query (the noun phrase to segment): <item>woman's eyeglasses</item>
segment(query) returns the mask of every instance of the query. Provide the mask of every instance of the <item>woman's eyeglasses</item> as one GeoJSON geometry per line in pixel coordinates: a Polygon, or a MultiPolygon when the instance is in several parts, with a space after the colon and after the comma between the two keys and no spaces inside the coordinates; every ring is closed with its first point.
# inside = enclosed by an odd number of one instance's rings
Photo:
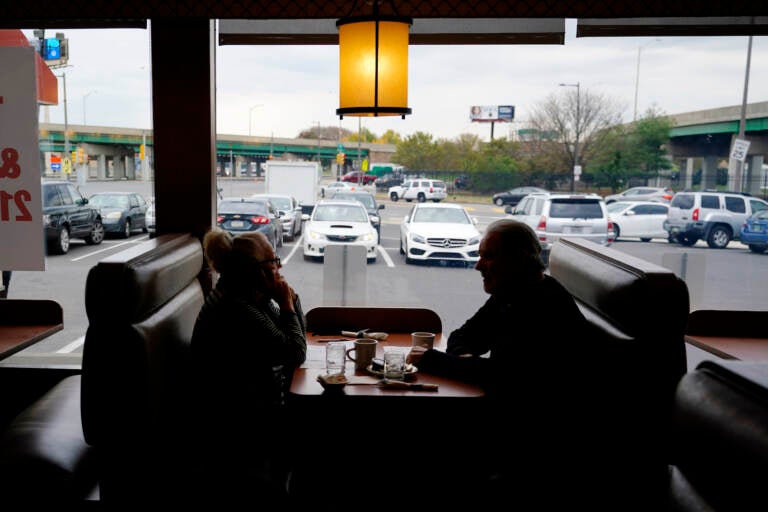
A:
{"type": "Polygon", "coordinates": [[[282,266],[280,257],[276,257],[271,259],[260,261],[256,261],[257,264],[261,264],[274,263],[277,267],[281,267],[282,266]]]}

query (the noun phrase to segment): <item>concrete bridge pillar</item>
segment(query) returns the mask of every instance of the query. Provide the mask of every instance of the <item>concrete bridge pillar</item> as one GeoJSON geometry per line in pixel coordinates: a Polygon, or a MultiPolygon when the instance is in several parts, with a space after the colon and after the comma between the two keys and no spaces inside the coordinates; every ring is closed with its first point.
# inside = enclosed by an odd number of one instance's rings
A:
{"type": "Polygon", "coordinates": [[[684,190],[692,190],[692,182],[694,170],[694,157],[685,157],[681,162],[679,167],[680,169],[680,182],[684,190]]]}
{"type": "Polygon", "coordinates": [[[126,178],[130,180],[136,180],[136,172],[135,161],[133,157],[124,156],[122,159],[125,164],[126,174],[126,178]]]}
{"type": "Polygon", "coordinates": [[[106,179],[107,175],[107,162],[106,155],[100,153],[97,157],[97,178],[102,180],[106,179]]]}
{"type": "Polygon", "coordinates": [[[702,169],[701,189],[716,188],[717,168],[718,158],[715,156],[708,156],[703,158],[702,169]]]}
{"type": "Polygon", "coordinates": [[[123,179],[126,175],[125,162],[124,158],[117,155],[113,157],[113,172],[112,179],[117,180],[123,179]]]}
{"type": "Polygon", "coordinates": [[[762,197],[762,192],[761,187],[767,185],[765,176],[762,169],[764,164],[764,155],[761,154],[748,156],[746,162],[746,169],[743,174],[743,178],[745,185],[744,190],[752,195],[762,197]]]}

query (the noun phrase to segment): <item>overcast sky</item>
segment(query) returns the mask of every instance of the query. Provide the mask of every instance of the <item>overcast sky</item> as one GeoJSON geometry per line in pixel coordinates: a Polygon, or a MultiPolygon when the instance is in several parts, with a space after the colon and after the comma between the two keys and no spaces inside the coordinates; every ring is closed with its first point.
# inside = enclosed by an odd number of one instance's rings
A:
{"type": "MultiPolygon", "coordinates": [[[[488,141],[491,125],[469,122],[469,112],[471,105],[515,105],[515,123],[495,123],[494,137],[504,137],[524,123],[533,106],[551,94],[563,94],[574,90],[557,84],[579,82],[581,91],[601,93],[623,105],[625,121],[633,118],[639,48],[643,48],[639,58],[638,117],[651,105],[669,114],[737,105],[742,103],[749,37],[575,38],[575,21],[568,20],[565,45],[447,46],[411,46],[409,56],[409,105],[414,113],[408,117],[363,118],[360,125],[379,135],[391,128],[404,136],[423,130],[437,138],[454,138],[463,133],[475,133],[488,141]]],[[[338,126],[338,48],[334,46],[217,46],[217,129],[220,134],[249,135],[249,126],[253,135],[293,138],[312,125],[338,126]]],[[[54,71],[67,74],[68,123],[118,127],[151,128],[149,30],[115,30],[63,30],[70,43],[70,67],[54,71]]],[[[753,37],[748,103],[768,101],[768,37],[753,37]]],[[[50,122],[64,123],[63,92],[60,87],[60,104],[47,109],[50,122]]],[[[348,117],[341,121],[342,127],[356,132],[359,118],[348,117]]],[[[56,31],[48,30],[46,36],[53,37],[56,31]]],[[[41,110],[41,121],[45,121],[45,109],[41,110]]],[[[23,31],[31,39],[32,30],[23,31]]]]}

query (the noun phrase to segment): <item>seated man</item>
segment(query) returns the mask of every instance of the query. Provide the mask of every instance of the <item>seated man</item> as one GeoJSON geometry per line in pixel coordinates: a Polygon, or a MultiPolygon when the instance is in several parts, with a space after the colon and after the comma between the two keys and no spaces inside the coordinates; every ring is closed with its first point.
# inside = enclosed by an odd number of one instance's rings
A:
{"type": "MultiPolygon", "coordinates": [[[[487,418],[457,418],[457,436],[469,443],[481,440],[491,464],[483,492],[499,493],[499,498],[516,492],[537,501],[536,509],[555,510],[563,498],[569,507],[576,503],[574,492],[590,492],[579,478],[589,444],[582,436],[590,429],[581,415],[591,415],[583,409],[587,355],[583,345],[587,323],[570,293],[554,278],[544,273],[545,266],[540,256],[541,246],[534,231],[525,224],[509,219],[501,219],[489,225],[479,247],[480,258],[475,267],[482,275],[484,289],[490,296],[485,304],[459,328],[449,335],[446,352],[418,347],[412,348],[407,360],[425,372],[445,375],[482,385],[488,396],[487,418]]],[[[584,504],[592,504],[586,496],[584,504]]]]}

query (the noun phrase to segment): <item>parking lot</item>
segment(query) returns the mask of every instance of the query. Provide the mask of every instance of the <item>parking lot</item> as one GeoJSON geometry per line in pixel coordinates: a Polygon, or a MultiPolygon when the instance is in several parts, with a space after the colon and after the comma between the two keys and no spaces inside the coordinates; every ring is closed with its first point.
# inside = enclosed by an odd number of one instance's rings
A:
{"type": "MultiPolygon", "coordinates": [[[[366,301],[369,305],[427,307],[436,311],[443,320],[443,331],[447,333],[456,328],[486,300],[479,274],[471,268],[455,264],[428,264],[406,265],[404,256],[399,253],[399,224],[413,203],[383,201],[381,240],[376,263],[365,265],[366,301]]],[[[724,250],[710,249],[702,241],[693,247],[685,247],[660,240],[646,243],[631,239],[615,243],[612,247],[657,264],[690,254],[688,272],[698,280],[689,284],[695,309],[763,309],[768,300],[768,287],[763,286],[763,276],[768,275],[768,255],[753,254],[745,246],[733,242],[724,250]],[[702,263],[704,268],[694,268],[702,263]]],[[[37,357],[41,354],[55,354],[59,357],[77,359],[82,349],[82,338],[87,327],[83,296],[85,279],[90,268],[104,257],[146,240],[149,236],[136,233],[126,240],[108,238],[99,246],[88,246],[79,241],[73,241],[69,254],[46,257],[46,272],[14,272],[9,297],[23,299],[54,299],[64,307],[64,330],[23,352],[19,357],[37,357]]],[[[279,253],[283,262],[283,272],[301,296],[305,310],[322,305],[324,290],[324,267],[322,262],[303,260],[301,248],[302,238],[286,242],[279,253]]],[[[492,204],[466,204],[471,215],[477,218],[481,233],[490,222],[505,215],[502,209],[492,204]]],[[[223,183],[225,196],[263,192],[263,182],[250,181],[223,183]]],[[[142,182],[88,183],[84,190],[86,196],[100,189],[151,189],[150,184],[142,182]]]]}

